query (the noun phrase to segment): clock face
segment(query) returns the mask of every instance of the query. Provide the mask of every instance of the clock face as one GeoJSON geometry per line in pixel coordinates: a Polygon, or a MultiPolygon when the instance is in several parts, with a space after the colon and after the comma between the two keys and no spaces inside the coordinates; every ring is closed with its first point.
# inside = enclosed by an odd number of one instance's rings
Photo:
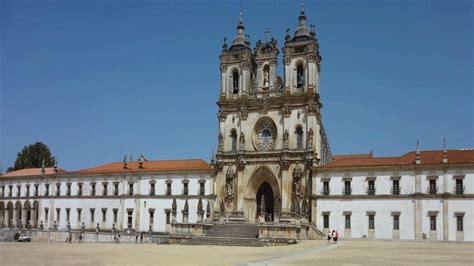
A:
{"type": "Polygon", "coordinates": [[[259,150],[271,150],[274,146],[277,134],[276,126],[275,125],[271,119],[266,118],[261,120],[257,123],[257,124],[255,128],[254,137],[254,142],[259,150]]]}

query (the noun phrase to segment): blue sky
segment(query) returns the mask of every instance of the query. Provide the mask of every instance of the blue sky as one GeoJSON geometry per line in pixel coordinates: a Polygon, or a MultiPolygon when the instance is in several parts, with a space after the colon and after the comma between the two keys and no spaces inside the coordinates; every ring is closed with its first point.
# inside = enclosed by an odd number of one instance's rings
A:
{"type": "MultiPolygon", "coordinates": [[[[217,130],[216,104],[219,88],[219,55],[224,37],[234,38],[240,8],[242,7],[246,33],[250,35],[252,46],[259,39],[265,39],[265,31],[268,27],[281,49],[286,27],[295,32],[300,6],[299,1],[91,1],[20,1],[2,0],[0,4],[0,72],[1,158],[3,171],[13,164],[17,153],[27,144],[41,140],[49,146],[63,168],[74,170],[123,159],[124,154],[133,154],[135,160],[141,152],[149,159],[210,158],[211,149],[216,148],[217,130]]],[[[334,154],[364,153],[372,150],[378,156],[397,156],[414,149],[418,138],[422,149],[441,149],[443,136],[447,138],[448,147],[453,149],[474,147],[473,66],[473,1],[343,0],[321,1],[306,1],[305,6],[308,22],[315,25],[322,55],[321,90],[324,123],[334,154]]],[[[281,74],[282,65],[280,61],[278,67],[281,74]]]]}

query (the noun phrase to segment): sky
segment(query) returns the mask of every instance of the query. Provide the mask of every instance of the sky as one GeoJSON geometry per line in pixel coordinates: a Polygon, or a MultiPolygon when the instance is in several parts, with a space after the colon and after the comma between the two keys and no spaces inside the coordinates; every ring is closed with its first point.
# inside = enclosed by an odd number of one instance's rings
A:
{"type": "MultiPolygon", "coordinates": [[[[3,171],[13,165],[17,153],[26,145],[39,141],[47,143],[62,169],[76,170],[122,160],[126,153],[136,159],[143,153],[148,160],[200,158],[209,161],[211,150],[217,147],[217,102],[220,84],[219,59],[224,37],[234,39],[241,9],[246,31],[253,46],[258,39],[264,40],[267,28],[282,48],[286,29],[293,33],[297,28],[300,1],[171,1],[117,0],[50,1],[0,0],[0,159],[3,171]]],[[[376,0],[319,0],[304,2],[308,24],[315,24],[322,57],[320,92],[323,104],[323,121],[333,154],[368,153],[371,149],[376,156],[398,156],[413,150],[418,139],[422,150],[442,149],[443,137],[447,139],[448,149],[474,148],[473,23],[473,2],[468,0],[376,0]]],[[[280,75],[283,65],[281,60],[278,65],[280,75]]]]}

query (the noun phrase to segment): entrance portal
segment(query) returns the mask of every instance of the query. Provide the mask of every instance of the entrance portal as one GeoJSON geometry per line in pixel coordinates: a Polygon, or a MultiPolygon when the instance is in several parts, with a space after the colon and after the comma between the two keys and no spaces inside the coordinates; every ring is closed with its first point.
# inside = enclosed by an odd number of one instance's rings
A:
{"type": "Polygon", "coordinates": [[[275,213],[274,210],[275,203],[274,205],[274,194],[272,189],[268,182],[264,182],[260,187],[258,190],[256,200],[257,198],[257,214],[260,214],[262,210],[261,211],[262,201],[262,195],[264,199],[264,211],[268,217],[271,217],[270,220],[274,220],[273,219],[275,213]]]}

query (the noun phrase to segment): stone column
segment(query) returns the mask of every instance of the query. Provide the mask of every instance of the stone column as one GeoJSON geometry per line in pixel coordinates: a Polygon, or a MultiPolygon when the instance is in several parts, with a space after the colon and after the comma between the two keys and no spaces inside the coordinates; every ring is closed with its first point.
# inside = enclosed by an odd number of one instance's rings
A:
{"type": "Polygon", "coordinates": [[[449,239],[449,222],[448,209],[448,205],[449,203],[447,199],[443,199],[442,202],[443,213],[442,211],[443,219],[443,239],[444,241],[448,241],[449,239]]]}
{"type": "MultiPolygon", "coordinates": [[[[415,195],[414,202],[414,207],[415,227],[415,239],[418,240],[422,240],[423,238],[422,223],[423,216],[422,215],[422,203],[421,198],[415,195]]],[[[416,169],[415,176],[415,194],[420,194],[421,192],[421,172],[417,170],[416,169]]]]}

